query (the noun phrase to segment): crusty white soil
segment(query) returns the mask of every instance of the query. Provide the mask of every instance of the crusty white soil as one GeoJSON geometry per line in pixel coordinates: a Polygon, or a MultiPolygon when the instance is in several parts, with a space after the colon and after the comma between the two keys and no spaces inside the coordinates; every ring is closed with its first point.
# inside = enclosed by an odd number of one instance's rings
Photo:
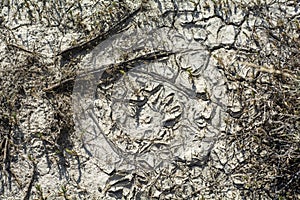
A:
{"type": "MultiPolygon", "coordinates": [[[[247,181],[255,179],[255,172],[251,178],[239,171],[245,161],[251,159],[251,151],[245,151],[234,141],[228,139],[228,133],[234,133],[240,129],[239,124],[228,124],[231,118],[235,118],[245,111],[236,91],[237,85],[225,77],[224,66],[238,69],[237,76],[246,79],[255,77],[260,69],[244,64],[252,62],[247,56],[263,51],[267,55],[274,47],[270,41],[276,37],[267,34],[266,22],[282,27],[292,20],[299,18],[299,5],[293,1],[264,1],[260,4],[249,1],[180,1],[167,0],[131,1],[61,1],[57,2],[25,1],[2,1],[0,17],[0,53],[1,137],[0,199],[272,199],[267,187],[259,192],[252,191],[247,181]],[[117,81],[104,93],[101,88],[97,90],[98,98],[93,96],[95,91],[90,92],[80,87],[81,79],[74,75],[91,68],[98,69],[107,64],[115,64],[114,61],[124,62],[160,48],[160,41],[167,42],[176,55],[167,57],[164,61],[158,61],[128,72],[117,81]],[[152,90],[159,84],[165,85],[159,92],[146,96],[149,100],[138,120],[144,120],[145,124],[136,121],[134,105],[116,101],[121,98],[138,100],[133,88],[152,90]],[[161,36],[153,40],[157,46],[147,49],[140,40],[144,39],[143,35],[137,35],[146,30],[157,30],[161,36]],[[88,114],[82,107],[93,104],[96,121],[91,118],[78,119],[76,115],[88,114]],[[99,44],[83,45],[101,35],[107,31],[110,35],[99,44]],[[139,153],[151,141],[166,147],[153,146],[143,154],[139,153]],[[119,50],[127,48],[136,52],[120,58],[119,50]],[[93,95],[86,98],[92,102],[74,101],[77,95],[93,95]],[[110,145],[118,147],[123,154],[114,153],[110,145]],[[196,94],[207,94],[209,99],[196,98],[196,94]],[[165,121],[176,123],[165,128],[165,121]],[[82,47],[78,54],[73,48],[77,46],[82,47]],[[173,102],[169,105],[168,101],[172,93],[173,102]],[[158,76],[156,80],[153,75],[144,75],[151,72],[158,76]],[[131,34],[132,38],[122,38],[122,36],[131,34]],[[200,49],[186,53],[196,47],[200,49]],[[100,123],[101,131],[95,124],[100,123]],[[105,139],[115,142],[109,144],[105,139]],[[180,109],[173,112],[177,105],[180,109]],[[64,56],[71,52],[71,57],[64,56]],[[118,130],[112,129],[117,124],[118,130]],[[179,115],[179,122],[175,122],[179,115]]],[[[299,39],[299,33],[290,28],[288,33],[299,39]]],[[[152,39],[152,34],[147,34],[146,38],[152,39]]]]}

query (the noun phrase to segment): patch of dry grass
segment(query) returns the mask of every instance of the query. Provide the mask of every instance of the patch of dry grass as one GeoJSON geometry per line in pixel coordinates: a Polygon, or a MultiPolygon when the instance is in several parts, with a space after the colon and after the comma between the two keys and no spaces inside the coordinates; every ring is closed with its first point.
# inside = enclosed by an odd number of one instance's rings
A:
{"type": "Polygon", "coordinates": [[[260,52],[240,56],[231,66],[225,65],[221,60],[219,63],[225,71],[229,86],[234,83],[235,87],[229,91],[235,99],[241,102],[243,109],[240,117],[229,119],[227,132],[229,140],[237,145],[241,152],[250,154],[249,158],[239,165],[233,173],[244,174],[244,178],[245,184],[239,187],[243,191],[245,196],[253,198],[260,198],[262,194],[266,194],[272,199],[295,199],[299,198],[300,192],[300,125],[300,60],[300,42],[299,35],[294,35],[300,31],[299,23],[293,19],[284,25],[280,24],[275,26],[267,22],[268,18],[266,18],[264,27],[258,27],[253,32],[253,37],[259,35],[256,31],[258,30],[263,31],[264,37],[256,37],[256,44],[261,47],[260,52]],[[247,77],[239,74],[241,68],[248,69],[247,77]],[[267,52],[266,45],[272,46],[272,50],[267,52]]]}

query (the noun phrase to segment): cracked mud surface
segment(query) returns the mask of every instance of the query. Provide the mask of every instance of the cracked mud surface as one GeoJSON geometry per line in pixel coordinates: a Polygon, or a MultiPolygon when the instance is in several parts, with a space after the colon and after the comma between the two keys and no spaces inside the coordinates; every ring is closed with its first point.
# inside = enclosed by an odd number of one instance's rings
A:
{"type": "Polygon", "coordinates": [[[1,58],[0,81],[0,131],[1,137],[0,195],[1,199],[281,199],[299,199],[299,89],[299,30],[300,4],[296,1],[214,1],[136,0],[132,1],[73,1],[50,2],[25,1],[15,2],[6,1],[1,3],[0,24],[1,58]]]}
{"type": "Polygon", "coordinates": [[[197,155],[197,161],[207,157],[221,129],[225,130],[225,125],[222,119],[226,109],[225,82],[217,68],[212,65],[209,51],[196,42],[191,42],[183,35],[166,28],[162,28],[149,32],[144,32],[123,33],[105,43],[108,44],[122,44],[120,50],[117,46],[109,47],[103,47],[93,50],[93,61],[88,62],[83,67],[96,63],[93,70],[98,70],[99,75],[93,74],[101,79],[99,85],[97,79],[88,88],[98,88],[96,92],[95,105],[85,103],[94,98],[95,89],[87,90],[82,87],[83,80],[88,79],[89,75],[78,78],[73,94],[75,99],[74,104],[75,110],[79,107],[79,116],[74,118],[78,125],[78,133],[84,132],[84,144],[99,160],[102,165],[106,165],[106,159],[111,160],[110,167],[114,164],[119,165],[123,162],[129,167],[155,169],[166,162],[172,162],[176,159],[185,160],[191,162],[193,155],[197,155]],[[118,66],[115,61],[109,64],[109,60],[118,60],[117,55],[112,52],[125,52],[131,62],[118,66]],[[80,110],[86,108],[86,112],[95,117],[80,116],[85,114],[80,110]],[[131,58],[131,51],[138,55],[137,58],[131,58]],[[110,67],[101,66],[101,62],[108,63],[110,67]],[[143,56],[139,56],[142,51],[148,51],[143,56]],[[110,55],[108,58],[102,55],[110,55]],[[145,167],[137,166],[140,164],[145,167]]]}

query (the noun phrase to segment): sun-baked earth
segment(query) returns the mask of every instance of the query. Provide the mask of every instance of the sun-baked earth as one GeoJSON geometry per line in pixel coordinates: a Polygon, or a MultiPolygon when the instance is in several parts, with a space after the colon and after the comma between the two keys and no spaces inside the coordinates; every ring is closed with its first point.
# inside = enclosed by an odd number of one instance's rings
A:
{"type": "Polygon", "coordinates": [[[188,0],[58,1],[1,1],[0,26],[0,164],[0,199],[189,199],[300,199],[300,144],[299,119],[300,97],[299,92],[300,38],[300,3],[293,0],[264,0],[250,1],[228,0],[188,0]]]}

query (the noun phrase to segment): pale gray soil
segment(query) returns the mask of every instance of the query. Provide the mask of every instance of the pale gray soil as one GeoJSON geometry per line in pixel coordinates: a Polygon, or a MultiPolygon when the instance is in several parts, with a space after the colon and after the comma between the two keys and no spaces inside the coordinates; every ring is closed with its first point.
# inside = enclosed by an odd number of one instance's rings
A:
{"type": "Polygon", "coordinates": [[[1,1],[0,6],[0,57],[1,61],[0,76],[0,199],[300,199],[300,145],[299,118],[300,98],[299,93],[300,35],[300,4],[296,1],[262,1],[215,0],[203,1],[170,0],[102,1],[20,1],[1,1]]]}

